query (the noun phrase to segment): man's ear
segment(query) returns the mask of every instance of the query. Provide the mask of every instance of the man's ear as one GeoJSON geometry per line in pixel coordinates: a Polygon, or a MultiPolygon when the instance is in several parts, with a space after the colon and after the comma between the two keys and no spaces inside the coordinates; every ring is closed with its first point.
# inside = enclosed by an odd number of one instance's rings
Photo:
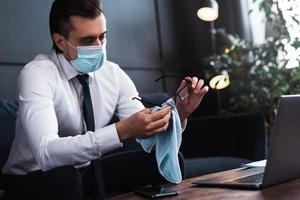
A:
{"type": "Polygon", "coordinates": [[[66,50],[66,43],[64,37],[57,33],[53,33],[52,36],[52,38],[56,46],[63,52],[67,51],[66,50]]]}

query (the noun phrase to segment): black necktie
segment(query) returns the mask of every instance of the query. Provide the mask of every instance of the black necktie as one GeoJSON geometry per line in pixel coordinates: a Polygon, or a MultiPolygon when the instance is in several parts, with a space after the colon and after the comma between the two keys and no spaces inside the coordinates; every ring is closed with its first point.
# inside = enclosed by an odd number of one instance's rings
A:
{"type": "MultiPolygon", "coordinates": [[[[77,78],[81,84],[83,89],[83,97],[84,95],[83,104],[83,114],[87,129],[87,131],[91,131],[94,132],[95,130],[94,118],[92,102],[90,93],[89,82],[89,75],[85,74],[81,75],[77,75],[77,78]]],[[[95,194],[96,194],[95,199],[105,199],[105,192],[101,165],[100,161],[99,161],[93,160],[95,161],[91,161],[91,169],[94,176],[94,181],[96,189],[95,194]]]]}
{"type": "Polygon", "coordinates": [[[89,75],[85,74],[83,75],[78,75],[77,78],[81,84],[83,89],[83,97],[84,95],[83,104],[83,114],[87,129],[87,131],[91,131],[94,132],[95,130],[94,120],[93,109],[90,92],[89,85],[89,75]]]}

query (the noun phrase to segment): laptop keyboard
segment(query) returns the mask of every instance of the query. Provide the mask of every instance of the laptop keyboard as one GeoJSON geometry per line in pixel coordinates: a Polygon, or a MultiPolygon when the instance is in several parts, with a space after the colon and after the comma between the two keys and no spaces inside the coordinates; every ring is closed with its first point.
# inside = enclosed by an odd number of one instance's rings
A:
{"type": "Polygon", "coordinates": [[[265,173],[259,173],[257,174],[256,174],[249,176],[241,178],[235,179],[237,180],[230,181],[228,182],[243,183],[261,183],[263,178],[263,174],[265,173]]]}

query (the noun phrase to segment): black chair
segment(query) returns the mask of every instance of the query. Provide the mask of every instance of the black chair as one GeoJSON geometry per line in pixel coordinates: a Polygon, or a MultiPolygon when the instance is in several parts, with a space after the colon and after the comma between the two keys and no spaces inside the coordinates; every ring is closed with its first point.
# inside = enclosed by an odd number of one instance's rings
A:
{"type": "Polygon", "coordinates": [[[217,116],[193,118],[189,119],[185,132],[183,134],[183,141],[180,150],[183,154],[185,158],[185,172],[186,178],[189,178],[214,172],[221,171],[238,167],[243,163],[265,159],[267,146],[266,138],[265,121],[262,113],[247,113],[243,114],[226,116],[217,116]]]}
{"type": "Polygon", "coordinates": [[[15,101],[9,100],[3,100],[1,101],[0,102],[0,151],[0,199],[4,198],[3,197],[3,193],[5,180],[5,176],[3,176],[2,172],[2,168],[6,161],[7,160],[10,149],[14,136],[15,124],[16,116],[17,104],[15,101]]]}
{"type": "MultiPolygon", "coordinates": [[[[106,193],[110,196],[122,193],[131,191],[136,188],[147,185],[159,185],[168,183],[159,173],[156,162],[155,152],[147,153],[142,150],[137,149],[135,150],[126,151],[110,154],[101,158],[101,162],[106,193]]],[[[182,173],[184,179],[184,159],[181,153],[179,153],[179,162],[182,173]]]]}

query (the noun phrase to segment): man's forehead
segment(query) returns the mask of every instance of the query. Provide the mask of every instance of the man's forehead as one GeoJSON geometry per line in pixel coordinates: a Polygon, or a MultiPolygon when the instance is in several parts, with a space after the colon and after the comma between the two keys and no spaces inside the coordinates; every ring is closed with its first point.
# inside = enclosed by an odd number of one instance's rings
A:
{"type": "Polygon", "coordinates": [[[86,18],[78,16],[73,16],[70,18],[71,24],[72,22],[73,30],[71,31],[74,34],[81,36],[95,35],[99,35],[106,31],[106,20],[103,14],[102,14],[97,17],[92,19],[93,18],[86,18]]]}

